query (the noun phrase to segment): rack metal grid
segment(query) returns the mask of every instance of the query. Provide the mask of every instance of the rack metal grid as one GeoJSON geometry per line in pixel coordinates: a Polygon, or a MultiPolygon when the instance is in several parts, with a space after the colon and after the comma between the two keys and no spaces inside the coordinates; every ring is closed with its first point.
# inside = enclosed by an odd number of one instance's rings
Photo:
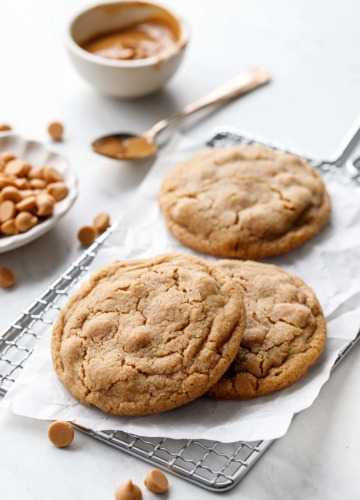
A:
{"type": "MultiPolygon", "coordinates": [[[[195,484],[211,491],[222,492],[233,488],[264,453],[273,441],[242,442],[226,443],[203,440],[177,440],[165,438],[147,438],[118,431],[95,432],[77,425],[79,430],[98,440],[167,470],[195,484]]],[[[112,226],[87,250],[71,265],[0,334],[0,395],[5,395],[17,378],[34,349],[38,341],[53,322],[74,286],[88,269],[95,256],[116,226],[112,226]]],[[[223,129],[213,135],[207,143],[210,146],[219,146],[235,144],[261,144],[285,152],[292,152],[309,162],[315,167],[329,174],[339,170],[339,159],[325,162],[318,162],[299,153],[261,139],[255,139],[231,129],[227,130],[223,129]]],[[[335,362],[334,367],[340,362],[349,351],[360,339],[360,331],[356,338],[346,346],[335,362]]],[[[358,175],[351,175],[352,179],[358,184],[358,175]]]]}

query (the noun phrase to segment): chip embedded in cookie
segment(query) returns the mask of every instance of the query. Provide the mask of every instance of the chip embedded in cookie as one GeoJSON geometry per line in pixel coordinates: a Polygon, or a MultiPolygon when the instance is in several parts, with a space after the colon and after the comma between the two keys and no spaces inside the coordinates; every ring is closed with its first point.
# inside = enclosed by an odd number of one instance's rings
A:
{"type": "Polygon", "coordinates": [[[312,167],[293,155],[280,153],[262,146],[243,146],[241,147],[215,148],[197,155],[173,168],[162,183],[159,195],[159,202],[169,230],[184,244],[198,251],[222,257],[232,257],[246,259],[256,259],[280,254],[290,251],[315,236],[329,220],[331,208],[329,196],[321,177],[312,167]]]}
{"type": "Polygon", "coordinates": [[[245,312],[240,285],[214,266],[193,255],[167,254],[148,259],[114,263],[97,272],[69,301],[60,314],[54,326],[52,338],[52,356],[54,367],[61,382],[77,400],[86,405],[94,405],[107,412],[119,415],[144,415],[158,413],[180,406],[204,394],[225,372],[237,354],[245,325],[245,312]]]}
{"type": "Polygon", "coordinates": [[[320,305],[312,289],[299,278],[284,271],[276,266],[249,261],[224,261],[219,262],[217,267],[239,282],[243,288],[247,322],[240,349],[234,362],[220,381],[211,388],[207,395],[218,398],[231,399],[246,399],[269,394],[284,389],[301,378],[319,357],[324,347],[326,336],[326,322],[320,305]]]}

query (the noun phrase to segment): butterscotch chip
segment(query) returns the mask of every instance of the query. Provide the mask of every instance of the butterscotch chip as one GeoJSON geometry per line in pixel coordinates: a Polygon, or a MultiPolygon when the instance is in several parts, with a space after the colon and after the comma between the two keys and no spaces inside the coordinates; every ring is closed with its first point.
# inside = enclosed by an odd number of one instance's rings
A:
{"type": "Polygon", "coordinates": [[[17,212],[16,207],[14,202],[10,200],[6,200],[1,203],[0,208],[0,222],[2,223],[10,219],[14,218],[17,212]]]}
{"type": "Polygon", "coordinates": [[[40,167],[38,168],[31,168],[28,173],[27,177],[30,179],[44,179],[44,167],[40,167]]]}
{"type": "Polygon", "coordinates": [[[2,173],[0,173],[0,190],[1,190],[6,187],[11,186],[15,186],[15,178],[12,177],[4,174],[2,173]]]}
{"type": "Polygon", "coordinates": [[[40,194],[36,196],[36,204],[37,208],[36,212],[37,216],[44,217],[46,217],[52,215],[54,209],[55,203],[55,198],[50,195],[46,193],[40,193],[40,194]]]}
{"type": "Polygon", "coordinates": [[[330,216],[330,199],[321,177],[312,167],[293,155],[280,153],[261,146],[244,146],[240,147],[217,148],[195,156],[172,169],[163,182],[160,190],[159,201],[169,230],[184,244],[199,251],[219,256],[255,259],[284,253],[313,238],[328,221],[330,216]]]}
{"type": "Polygon", "coordinates": [[[55,421],[49,426],[48,431],[48,437],[51,442],[57,447],[62,448],[69,446],[72,442],[74,438],[74,430],[72,426],[69,422],[63,421],[55,421]]]}
{"type": "Polygon", "coordinates": [[[203,394],[224,374],[238,351],[245,323],[241,286],[213,266],[196,256],[185,254],[167,254],[152,258],[125,262],[118,261],[100,270],[74,294],[57,318],[52,335],[52,358],[57,375],[66,388],[77,400],[86,405],[94,405],[106,412],[118,415],[145,415],[163,412],[190,402],[203,394]]]}
{"type": "Polygon", "coordinates": [[[26,211],[31,212],[36,211],[37,207],[36,198],[35,196],[29,196],[16,204],[16,208],[19,212],[26,211]]]}
{"type": "Polygon", "coordinates": [[[86,246],[90,246],[95,240],[97,236],[97,232],[95,228],[91,226],[84,226],[79,230],[78,234],[78,238],[82,245],[86,246]]]}
{"type": "Polygon", "coordinates": [[[56,182],[48,185],[46,189],[47,193],[48,193],[53,196],[56,201],[60,201],[65,198],[68,194],[69,191],[66,185],[62,182],[56,182]]]}
{"type": "Polygon", "coordinates": [[[63,125],[59,122],[52,122],[48,127],[48,131],[53,141],[59,141],[61,140],[63,135],[64,129],[63,125]]]}
{"type": "Polygon", "coordinates": [[[16,159],[16,155],[9,151],[4,151],[0,153],[0,158],[5,164],[12,160],[16,159]]]}
{"type": "Polygon", "coordinates": [[[8,162],[5,167],[5,172],[12,174],[18,177],[26,177],[27,174],[31,167],[29,163],[25,161],[19,159],[15,159],[8,162]]]}
{"type": "Polygon", "coordinates": [[[15,277],[12,271],[9,269],[5,267],[0,267],[0,286],[4,288],[8,288],[12,287],[15,283],[15,277]]]}
{"type": "Polygon", "coordinates": [[[1,224],[0,228],[2,233],[9,236],[12,235],[14,235],[18,233],[18,231],[15,225],[15,220],[13,219],[11,219],[1,224]]]}
{"type": "Polygon", "coordinates": [[[26,178],[20,178],[15,180],[15,185],[18,189],[23,190],[29,189],[31,186],[29,182],[26,178]]]}
{"type": "Polygon", "coordinates": [[[35,196],[39,194],[40,194],[41,191],[39,190],[32,189],[29,189],[25,190],[20,190],[19,192],[21,199],[26,199],[26,198],[35,196]]]}
{"type": "Polygon", "coordinates": [[[19,191],[16,187],[12,186],[6,186],[1,190],[0,197],[0,201],[2,202],[6,200],[10,200],[15,202],[15,203],[21,200],[21,195],[19,191]]]}
{"type": "Polygon", "coordinates": [[[137,485],[133,484],[131,480],[128,480],[126,483],[119,485],[115,491],[115,500],[141,500],[142,498],[142,494],[141,490],[137,485]]]}
{"type": "Polygon", "coordinates": [[[10,125],[6,124],[1,124],[0,127],[0,132],[7,131],[11,131],[12,129],[10,125]]]}
{"type": "Polygon", "coordinates": [[[287,387],[301,378],[319,357],[324,347],[326,336],[326,323],[319,303],[312,289],[299,278],[273,265],[247,261],[224,260],[218,263],[217,267],[234,279],[243,287],[247,323],[239,351],[234,362],[219,382],[210,389],[207,395],[214,397],[228,399],[245,399],[266,395],[287,387]]]}
{"type": "Polygon", "coordinates": [[[145,479],[144,483],[147,488],[152,492],[161,494],[167,492],[169,486],[167,477],[163,472],[157,469],[151,469],[148,473],[145,479]]]}
{"type": "Polygon", "coordinates": [[[29,212],[23,211],[18,214],[15,219],[15,226],[19,232],[25,232],[29,230],[37,224],[38,220],[38,218],[31,213],[29,212]]]}
{"type": "Polygon", "coordinates": [[[5,151],[0,154],[0,229],[2,234],[7,235],[11,235],[26,231],[32,228],[39,221],[36,216],[43,217],[49,217],[53,213],[56,201],[63,199],[68,193],[68,187],[59,179],[63,178],[62,174],[50,166],[44,166],[35,169],[27,162],[15,157],[11,152],[5,151]],[[48,186],[49,190],[45,191],[48,186]]]}
{"type": "Polygon", "coordinates": [[[105,212],[100,212],[94,219],[93,224],[96,229],[100,232],[102,232],[106,230],[110,225],[110,218],[109,214],[105,212]]]}
{"type": "Polygon", "coordinates": [[[63,181],[63,176],[59,171],[52,167],[44,166],[42,169],[43,177],[45,181],[53,183],[54,182],[58,182],[63,181]]]}
{"type": "Polygon", "coordinates": [[[31,188],[38,189],[43,189],[45,188],[47,184],[45,180],[38,178],[31,178],[29,182],[31,188]]]}

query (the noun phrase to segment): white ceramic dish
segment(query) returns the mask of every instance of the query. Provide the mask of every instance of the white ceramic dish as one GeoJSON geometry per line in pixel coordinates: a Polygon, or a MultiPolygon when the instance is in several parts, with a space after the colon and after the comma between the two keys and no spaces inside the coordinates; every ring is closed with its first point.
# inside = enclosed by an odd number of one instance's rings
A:
{"type": "Polygon", "coordinates": [[[0,235],[0,254],[22,246],[34,240],[49,231],[63,217],[73,204],[77,196],[77,179],[66,158],[59,154],[48,150],[46,146],[39,142],[24,139],[20,136],[13,134],[4,134],[0,133],[0,151],[10,151],[20,158],[26,160],[36,167],[47,164],[52,166],[64,175],[64,181],[69,189],[68,196],[55,204],[54,214],[50,217],[40,223],[27,232],[12,236],[6,236],[0,235]]]}
{"type": "Polygon", "coordinates": [[[79,74],[89,83],[105,94],[125,98],[132,98],[150,94],[158,90],[171,78],[178,68],[182,60],[189,38],[189,30],[185,23],[167,9],[151,3],[127,0],[118,2],[99,4],[85,9],[71,19],[65,35],[65,42],[71,59],[79,74]],[[124,28],[134,23],[153,17],[165,18],[170,17],[179,26],[180,36],[175,48],[166,53],[150,58],[134,60],[120,60],[108,59],[88,52],[79,46],[94,36],[124,28]]]}

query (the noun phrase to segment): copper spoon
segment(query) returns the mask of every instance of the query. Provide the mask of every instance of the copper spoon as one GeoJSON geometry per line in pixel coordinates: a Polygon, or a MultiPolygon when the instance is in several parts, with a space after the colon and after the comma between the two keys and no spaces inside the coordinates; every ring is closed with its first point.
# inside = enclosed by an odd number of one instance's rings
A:
{"type": "Polygon", "coordinates": [[[176,123],[186,117],[196,112],[205,108],[216,104],[220,105],[255,89],[269,82],[270,78],[270,73],[268,69],[264,67],[258,67],[244,71],[216,90],[212,92],[205,97],[185,107],[184,109],[157,123],[149,130],[138,136],[130,133],[118,133],[112,134],[96,139],[92,144],[93,150],[97,153],[113,159],[122,160],[130,160],[143,158],[155,155],[158,151],[157,136],[168,127],[176,123]]]}

